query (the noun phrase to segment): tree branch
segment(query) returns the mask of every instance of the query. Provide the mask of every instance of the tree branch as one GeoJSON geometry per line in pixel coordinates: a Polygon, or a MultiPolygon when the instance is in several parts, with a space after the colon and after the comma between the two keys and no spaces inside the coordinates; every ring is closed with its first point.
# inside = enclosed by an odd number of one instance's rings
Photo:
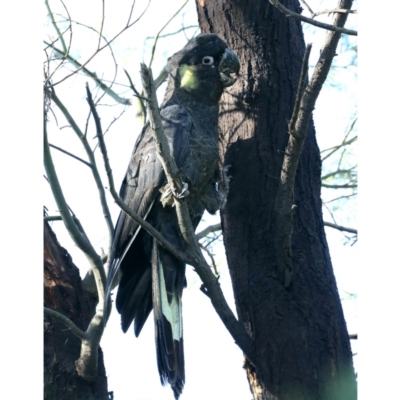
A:
{"type": "MultiPolygon", "coordinates": [[[[62,112],[69,123],[80,140],[84,147],[91,165],[92,174],[98,190],[100,202],[108,231],[109,237],[108,253],[110,254],[114,235],[114,228],[110,212],[108,206],[105,194],[105,191],[97,166],[93,151],[91,149],[86,137],[82,132],[66,108],[61,101],[56,95],[54,89],[49,91],[51,99],[53,100],[62,112]]],[[[101,272],[102,284],[98,287],[99,293],[99,300],[100,302],[104,301],[104,289],[106,280],[103,265],[99,263],[101,272]]]]}
{"type": "Polygon", "coordinates": [[[155,51],[158,39],[161,33],[169,24],[177,15],[186,5],[188,2],[188,0],[186,0],[184,3],[175,13],[160,30],[157,34],[152,48],[151,58],[149,63],[149,67],[150,69],[154,58],[155,51]]]}
{"type": "Polygon", "coordinates": [[[64,57],[77,68],[77,72],[79,69],[96,82],[96,83],[100,88],[117,102],[124,105],[132,105],[132,99],[126,99],[121,97],[116,93],[109,87],[103,83],[101,79],[97,77],[96,73],[94,73],[89,70],[68,54],[65,53],[61,50],[57,48],[52,44],[44,41],[44,43],[53,49],[57,53],[64,57]]]}
{"type": "Polygon", "coordinates": [[[359,186],[355,184],[349,184],[351,183],[346,184],[342,184],[341,186],[340,184],[334,185],[336,184],[331,185],[323,183],[322,182],[321,186],[326,188],[337,189],[358,188],[357,187],[359,186]]]}
{"type": "Polygon", "coordinates": [[[327,222],[324,221],[324,226],[330,227],[336,229],[340,231],[344,231],[355,234],[358,234],[358,230],[354,229],[355,228],[350,228],[338,225],[333,223],[327,222]]]}
{"type": "Polygon", "coordinates": [[[357,10],[338,9],[329,9],[321,11],[314,13],[312,13],[312,18],[314,18],[320,15],[333,13],[337,13],[358,14],[357,10]]]}
{"type": "MultiPolygon", "coordinates": [[[[350,35],[358,35],[357,31],[343,28],[343,27],[334,23],[333,25],[323,23],[296,13],[290,10],[284,6],[277,0],[269,0],[270,3],[284,14],[289,17],[293,17],[301,21],[306,22],[317,27],[332,31],[338,33],[342,33],[350,35]]],[[[345,9],[344,7],[339,9],[345,9]]]]}
{"type": "Polygon", "coordinates": [[[87,334],[77,327],[70,319],[58,312],[49,308],[45,307],[44,308],[44,314],[48,316],[52,317],[58,320],[58,321],[62,323],[70,329],[71,333],[72,333],[80,339],[82,340],[86,340],[87,338],[87,334]]]}
{"type": "MultiPolygon", "coordinates": [[[[46,118],[44,118],[44,160],[46,173],[59,211],[67,230],[75,244],[81,249],[87,257],[90,264],[94,269],[100,265],[101,265],[101,260],[99,256],[95,251],[88,239],[87,236],[82,233],[76,224],[70,212],[61,188],[53,163],[47,138],[47,127],[46,118]]],[[[105,283],[105,275],[103,278],[105,283]]],[[[103,274],[104,276],[104,269],[103,274]]]]}
{"type": "MultiPolygon", "coordinates": [[[[289,126],[293,133],[289,135],[289,139],[284,154],[279,187],[276,199],[276,232],[275,245],[280,256],[277,261],[277,271],[278,277],[286,288],[290,284],[292,277],[291,246],[292,220],[292,214],[295,207],[293,204],[294,194],[294,185],[297,168],[299,160],[308,129],[310,119],[322,86],[326,79],[332,63],[341,34],[337,31],[333,31],[328,33],[317,64],[310,81],[304,91],[301,86],[301,77],[298,92],[302,93],[300,105],[297,112],[295,107],[289,126]]],[[[334,18],[334,26],[340,27],[344,26],[347,18],[347,14],[336,14],[334,18]]],[[[338,8],[342,9],[350,9],[352,4],[352,0],[340,0],[338,8]]],[[[308,61],[306,51],[303,63],[303,71],[308,61]]],[[[275,0],[270,0],[271,3],[275,3],[275,0]]]]}
{"type": "Polygon", "coordinates": [[[60,151],[61,152],[68,155],[73,158],[83,163],[89,167],[92,168],[92,165],[86,161],[65,150],[61,148],[50,143],[49,142],[49,146],[60,151]]]}
{"type": "Polygon", "coordinates": [[[199,240],[205,237],[209,234],[214,232],[222,230],[222,228],[221,223],[217,223],[219,224],[211,225],[209,226],[200,232],[196,234],[196,239],[199,240]]]}

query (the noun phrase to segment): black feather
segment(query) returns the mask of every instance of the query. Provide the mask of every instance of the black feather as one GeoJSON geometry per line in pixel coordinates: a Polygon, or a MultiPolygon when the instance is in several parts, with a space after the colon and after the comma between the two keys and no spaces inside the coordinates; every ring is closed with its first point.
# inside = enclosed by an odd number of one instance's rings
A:
{"type": "MultiPolygon", "coordinates": [[[[218,194],[216,189],[218,177],[218,103],[227,80],[221,80],[225,73],[238,72],[239,62],[223,41],[214,34],[200,35],[169,59],[167,68],[170,78],[161,113],[164,132],[168,140],[171,153],[180,171],[182,180],[188,184],[189,193],[186,199],[193,225],[197,226],[205,209],[214,213],[218,208],[218,194]],[[203,57],[214,60],[212,64],[203,63],[203,57]]],[[[125,214],[121,212],[116,225],[113,247],[114,260],[111,260],[106,290],[106,303],[112,287],[113,279],[119,269],[119,286],[115,304],[121,316],[122,329],[125,333],[134,320],[134,334],[138,336],[152,309],[154,313],[157,360],[161,383],[171,385],[176,400],[181,395],[185,381],[181,292],[186,285],[185,264],[161,247],[152,237],[125,214]]],[[[157,155],[151,126],[147,124],[139,135],[119,194],[128,207],[151,224],[180,251],[185,251],[186,245],[180,231],[171,194],[161,199],[161,192],[170,193],[166,188],[166,178],[157,155]]]]}

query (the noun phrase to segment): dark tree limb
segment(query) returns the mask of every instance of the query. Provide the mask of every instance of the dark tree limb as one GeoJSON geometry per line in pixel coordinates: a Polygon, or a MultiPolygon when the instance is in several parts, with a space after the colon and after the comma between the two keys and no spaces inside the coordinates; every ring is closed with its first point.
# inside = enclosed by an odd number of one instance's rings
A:
{"type": "MultiPolygon", "coordinates": [[[[340,32],[333,31],[328,33],[318,61],[310,81],[304,91],[301,86],[301,77],[299,85],[298,93],[302,93],[299,107],[295,106],[292,118],[289,125],[289,138],[284,157],[281,173],[281,181],[276,200],[277,220],[276,249],[279,249],[278,268],[278,277],[283,282],[286,288],[290,283],[292,274],[291,257],[291,248],[292,214],[295,207],[293,203],[294,195],[294,185],[297,168],[300,156],[307,133],[310,119],[322,86],[328,75],[336,50],[341,34],[340,32]]],[[[334,20],[334,26],[343,27],[347,18],[347,14],[336,14],[334,20]]],[[[340,0],[337,8],[344,9],[350,9],[352,4],[352,0],[340,0]]],[[[308,60],[306,51],[303,63],[302,71],[308,60]]],[[[276,0],[270,0],[271,3],[276,0]]]]}
{"type": "Polygon", "coordinates": [[[49,142],[49,146],[60,151],[61,152],[68,155],[73,158],[83,163],[89,167],[92,168],[92,165],[86,161],[75,155],[61,148],[50,143],[49,142]]]}
{"type": "Polygon", "coordinates": [[[357,229],[342,226],[332,223],[324,221],[324,226],[330,227],[336,229],[340,231],[343,231],[355,234],[358,234],[358,230],[355,230],[357,229]]]}

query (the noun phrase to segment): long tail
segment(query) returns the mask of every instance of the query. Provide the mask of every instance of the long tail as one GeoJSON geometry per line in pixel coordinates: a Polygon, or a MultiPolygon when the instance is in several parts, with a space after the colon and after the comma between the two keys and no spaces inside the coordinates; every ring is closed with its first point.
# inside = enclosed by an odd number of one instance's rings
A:
{"type": "Polygon", "coordinates": [[[158,368],[162,385],[169,383],[174,393],[175,399],[179,399],[183,389],[185,380],[182,314],[182,304],[181,300],[183,288],[185,285],[185,265],[162,248],[158,246],[157,242],[153,239],[152,264],[152,290],[155,326],[155,336],[158,368]]]}

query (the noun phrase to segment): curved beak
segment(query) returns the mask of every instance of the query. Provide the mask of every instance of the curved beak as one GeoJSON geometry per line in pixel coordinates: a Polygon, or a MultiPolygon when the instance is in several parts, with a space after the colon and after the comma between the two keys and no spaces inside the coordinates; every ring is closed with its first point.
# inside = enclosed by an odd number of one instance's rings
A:
{"type": "Polygon", "coordinates": [[[225,51],[220,62],[219,67],[220,75],[223,87],[228,87],[232,85],[236,82],[240,68],[240,62],[236,54],[229,49],[225,49],[225,51]]]}

